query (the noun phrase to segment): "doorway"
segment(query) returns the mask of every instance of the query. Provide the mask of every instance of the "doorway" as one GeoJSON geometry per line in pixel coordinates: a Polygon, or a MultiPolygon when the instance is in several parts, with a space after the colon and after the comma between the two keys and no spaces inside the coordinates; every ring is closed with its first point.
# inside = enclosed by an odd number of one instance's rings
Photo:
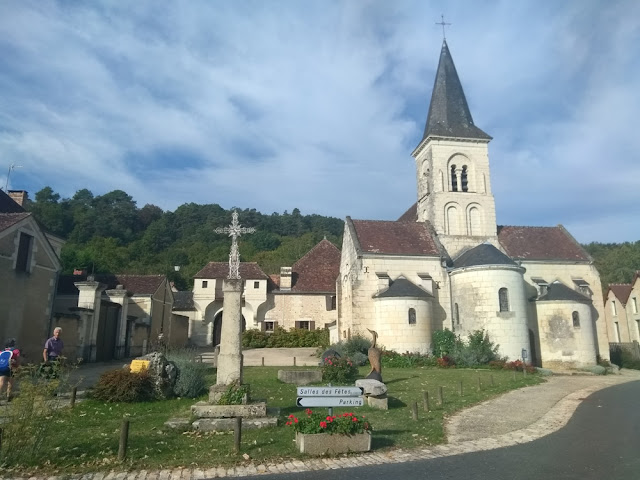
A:
{"type": "MultiPolygon", "coordinates": [[[[223,311],[220,311],[215,317],[213,323],[212,346],[215,347],[220,344],[221,336],[221,331],[223,316],[223,311]]],[[[241,330],[243,333],[246,329],[246,321],[243,315],[242,318],[242,326],[241,330]]]]}

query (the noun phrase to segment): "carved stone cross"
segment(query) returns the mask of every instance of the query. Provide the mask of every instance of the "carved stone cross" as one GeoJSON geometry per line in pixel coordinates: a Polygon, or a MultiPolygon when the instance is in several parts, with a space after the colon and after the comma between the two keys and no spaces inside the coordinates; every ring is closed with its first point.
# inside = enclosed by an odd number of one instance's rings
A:
{"type": "Polygon", "coordinates": [[[243,234],[251,234],[257,230],[253,227],[241,227],[238,221],[238,213],[234,210],[232,214],[232,222],[230,226],[226,227],[219,227],[215,229],[215,233],[220,234],[226,234],[232,238],[232,243],[229,258],[229,272],[228,279],[240,279],[239,267],[240,265],[240,256],[238,246],[237,238],[243,234]]]}

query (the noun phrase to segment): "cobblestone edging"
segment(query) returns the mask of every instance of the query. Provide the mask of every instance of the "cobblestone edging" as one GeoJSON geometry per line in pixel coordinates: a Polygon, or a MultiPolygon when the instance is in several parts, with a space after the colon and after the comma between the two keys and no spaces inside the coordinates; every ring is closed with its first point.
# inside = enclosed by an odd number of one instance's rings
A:
{"type": "Polygon", "coordinates": [[[610,386],[637,380],[638,377],[617,378],[615,382],[600,382],[569,394],[563,398],[538,420],[526,428],[500,435],[492,436],[476,440],[470,440],[439,445],[433,447],[408,450],[400,449],[388,452],[376,452],[346,457],[298,460],[292,460],[278,464],[273,463],[253,464],[231,467],[217,467],[206,469],[188,469],[178,468],[169,470],[149,471],[145,470],[129,472],[102,472],[79,475],[46,476],[38,477],[0,477],[0,480],[200,480],[212,478],[243,477],[251,475],[300,472],[348,468],[379,464],[397,463],[445,457],[512,446],[516,444],[527,443],[557,431],[567,423],[583,399],[594,392],[610,386]]]}

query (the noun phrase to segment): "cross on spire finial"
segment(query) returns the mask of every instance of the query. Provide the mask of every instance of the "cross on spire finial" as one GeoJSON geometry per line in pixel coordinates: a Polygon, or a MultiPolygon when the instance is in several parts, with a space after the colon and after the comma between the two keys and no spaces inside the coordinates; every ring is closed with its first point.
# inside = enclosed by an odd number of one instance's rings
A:
{"type": "Polygon", "coordinates": [[[441,25],[443,30],[443,40],[446,40],[445,30],[445,26],[450,26],[451,24],[452,23],[447,23],[444,21],[444,17],[445,16],[441,15],[441,22],[437,22],[434,24],[439,25],[441,25]]]}
{"type": "Polygon", "coordinates": [[[253,227],[248,228],[240,226],[238,222],[238,214],[236,210],[233,210],[232,217],[232,222],[230,226],[226,227],[219,227],[214,230],[216,234],[228,234],[228,236],[232,237],[232,243],[229,258],[229,272],[228,279],[240,279],[239,267],[240,265],[240,256],[238,247],[237,238],[243,234],[248,234],[253,233],[257,230],[253,227]]]}

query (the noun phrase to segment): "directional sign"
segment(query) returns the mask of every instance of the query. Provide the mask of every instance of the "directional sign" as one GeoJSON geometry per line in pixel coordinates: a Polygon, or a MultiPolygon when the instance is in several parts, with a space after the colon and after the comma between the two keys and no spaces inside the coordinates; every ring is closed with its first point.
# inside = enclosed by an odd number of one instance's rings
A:
{"type": "Polygon", "coordinates": [[[324,386],[320,387],[297,387],[297,396],[314,397],[332,397],[355,396],[360,396],[364,394],[364,390],[362,387],[344,386],[324,386]]]}
{"type": "Polygon", "coordinates": [[[362,397],[322,397],[319,396],[315,397],[297,397],[297,407],[357,407],[365,405],[362,397]]]}

